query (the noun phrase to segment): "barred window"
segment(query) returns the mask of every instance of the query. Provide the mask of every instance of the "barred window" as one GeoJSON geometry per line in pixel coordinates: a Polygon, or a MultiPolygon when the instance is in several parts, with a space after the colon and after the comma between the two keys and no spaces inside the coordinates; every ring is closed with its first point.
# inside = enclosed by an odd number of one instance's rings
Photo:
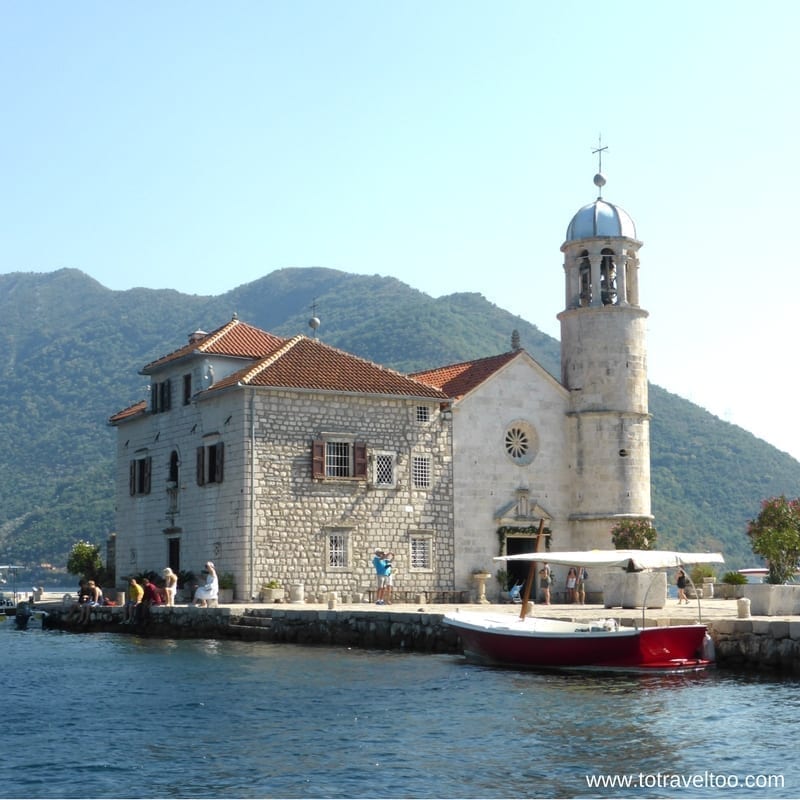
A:
{"type": "Polygon", "coordinates": [[[367,480],[367,447],[365,443],[342,438],[316,440],[312,442],[312,477],[317,480],[351,478],[367,480]]]}
{"type": "Polygon", "coordinates": [[[430,570],[432,567],[432,538],[429,536],[419,536],[412,535],[410,541],[410,566],[412,570],[430,570]]]}
{"type": "Polygon", "coordinates": [[[351,473],[351,447],[349,442],[333,441],[326,442],[325,465],[325,472],[328,477],[349,477],[351,473]]]}
{"type": "Polygon", "coordinates": [[[412,461],[412,483],[414,488],[429,488],[431,484],[431,462],[429,456],[413,456],[412,461]]]}
{"type": "Polygon", "coordinates": [[[332,568],[349,568],[348,548],[349,532],[344,530],[337,530],[329,533],[328,538],[328,566],[332,568]]]}
{"type": "Polygon", "coordinates": [[[395,454],[387,452],[375,452],[374,465],[373,482],[375,486],[386,487],[395,487],[395,454]]]}
{"type": "Polygon", "coordinates": [[[430,408],[427,406],[416,406],[416,421],[420,423],[428,422],[430,419],[430,408]]]}

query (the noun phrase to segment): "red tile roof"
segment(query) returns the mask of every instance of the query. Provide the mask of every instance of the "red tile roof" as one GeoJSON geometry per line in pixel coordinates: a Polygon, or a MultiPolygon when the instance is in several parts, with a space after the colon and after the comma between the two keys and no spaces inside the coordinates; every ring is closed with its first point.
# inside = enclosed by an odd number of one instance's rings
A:
{"type": "Polygon", "coordinates": [[[460,398],[467,394],[494,374],[500,369],[519,355],[524,350],[515,350],[502,354],[446,366],[422,372],[414,373],[409,377],[441,389],[451,398],[460,398]]]}
{"type": "Polygon", "coordinates": [[[250,359],[261,358],[284,344],[287,340],[240,321],[236,316],[231,321],[211,333],[203,334],[196,340],[148,364],[140,370],[140,374],[148,374],[173,361],[195,353],[205,353],[211,355],[219,355],[250,359]]]}
{"type": "Polygon", "coordinates": [[[124,420],[145,412],[147,406],[146,401],[142,400],[118,412],[109,418],[108,424],[113,425],[120,421],[124,420]]]}
{"type": "Polygon", "coordinates": [[[427,383],[422,382],[302,335],[298,335],[255,364],[241,370],[214,384],[208,391],[213,391],[240,383],[245,385],[307,389],[348,393],[379,394],[443,400],[448,398],[445,393],[427,383]]]}

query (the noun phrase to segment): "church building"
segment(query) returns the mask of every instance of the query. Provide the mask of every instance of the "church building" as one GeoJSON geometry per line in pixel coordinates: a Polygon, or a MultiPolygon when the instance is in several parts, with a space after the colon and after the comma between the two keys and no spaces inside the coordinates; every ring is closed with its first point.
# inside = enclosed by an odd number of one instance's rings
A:
{"type": "MultiPolygon", "coordinates": [[[[394,552],[398,587],[413,594],[475,590],[474,573],[497,573],[496,555],[533,551],[541,524],[553,550],[611,548],[611,528],[622,519],[651,520],[649,430],[646,352],[646,311],[639,305],[639,247],[633,220],[624,210],[602,198],[603,175],[594,178],[600,196],[574,214],[562,245],[565,291],[561,322],[561,381],[556,380],[523,349],[404,376],[304,336],[282,339],[235,319],[212,333],[195,332],[186,345],[141,369],[151,380],[150,398],[112,416],[109,423],[117,427],[117,575],[165,568],[197,570],[208,558],[234,577],[237,599],[257,598],[260,586],[271,579],[304,584],[310,592],[362,593],[375,582],[370,561],[375,547],[394,552]]],[[[495,598],[501,586],[490,579],[486,594],[495,598]]],[[[524,577],[522,564],[510,567],[514,580],[524,577]]]]}
{"type": "MultiPolygon", "coordinates": [[[[639,247],[634,222],[623,209],[601,198],[605,177],[598,173],[593,180],[600,193],[595,201],[579,209],[570,222],[563,245],[565,285],[564,308],[558,315],[561,325],[561,383],[522,350],[418,373],[412,377],[442,389],[453,401],[453,480],[456,581],[466,585],[474,572],[498,572],[493,556],[535,551],[540,520],[544,520],[548,547],[559,550],[583,550],[612,547],[610,531],[620,520],[651,520],[648,390],[646,355],[646,312],[639,304],[639,247]]],[[[524,563],[508,562],[511,581],[522,581],[528,573],[524,563]]],[[[556,594],[565,578],[556,571],[556,594]]]]}

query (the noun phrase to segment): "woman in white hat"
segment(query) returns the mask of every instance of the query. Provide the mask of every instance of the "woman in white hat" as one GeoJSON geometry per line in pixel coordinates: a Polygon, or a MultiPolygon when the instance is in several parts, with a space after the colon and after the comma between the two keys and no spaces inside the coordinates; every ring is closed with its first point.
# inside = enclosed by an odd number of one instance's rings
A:
{"type": "Polygon", "coordinates": [[[167,567],[163,570],[162,575],[165,580],[165,602],[166,606],[174,606],[177,587],[177,576],[170,567],[167,567]]]}

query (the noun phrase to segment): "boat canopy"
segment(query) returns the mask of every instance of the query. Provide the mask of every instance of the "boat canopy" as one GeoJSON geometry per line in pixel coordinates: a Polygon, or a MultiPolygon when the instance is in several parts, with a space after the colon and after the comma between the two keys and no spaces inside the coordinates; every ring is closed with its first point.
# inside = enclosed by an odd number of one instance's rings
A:
{"type": "Polygon", "coordinates": [[[570,551],[527,553],[495,557],[494,561],[536,561],[550,564],[580,566],[616,566],[626,569],[630,568],[634,570],[675,568],[686,565],[705,563],[725,563],[721,553],[695,553],[659,550],[592,550],[590,551],[570,551]]]}

